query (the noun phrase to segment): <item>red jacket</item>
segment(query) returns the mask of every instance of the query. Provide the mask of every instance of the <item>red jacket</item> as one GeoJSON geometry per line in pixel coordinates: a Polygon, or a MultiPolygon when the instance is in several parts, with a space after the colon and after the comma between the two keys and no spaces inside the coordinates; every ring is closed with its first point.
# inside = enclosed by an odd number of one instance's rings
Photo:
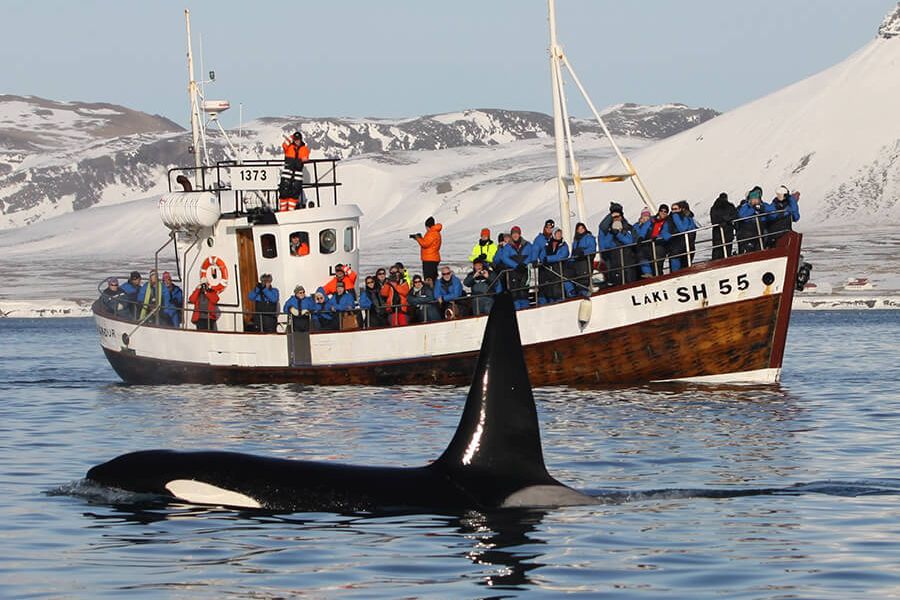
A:
{"type": "MultiPolygon", "coordinates": [[[[205,294],[208,302],[208,318],[215,321],[219,315],[217,304],[219,300],[219,295],[214,289],[208,288],[205,294]]],[[[191,294],[189,298],[189,302],[194,305],[194,309],[192,313],[191,322],[196,323],[201,319],[201,310],[199,309],[200,287],[198,286],[191,294]]]]}
{"type": "Polygon", "coordinates": [[[421,247],[421,260],[424,262],[440,262],[440,251],[442,239],[441,234],[442,224],[438,223],[430,227],[424,236],[415,238],[417,242],[421,247]]]}

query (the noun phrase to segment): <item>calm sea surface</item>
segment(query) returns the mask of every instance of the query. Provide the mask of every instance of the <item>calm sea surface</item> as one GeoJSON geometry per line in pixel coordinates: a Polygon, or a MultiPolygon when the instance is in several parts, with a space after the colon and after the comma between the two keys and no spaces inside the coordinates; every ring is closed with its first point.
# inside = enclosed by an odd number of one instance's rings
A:
{"type": "Polygon", "coordinates": [[[467,390],[458,388],[328,388],[293,385],[130,387],[121,384],[104,359],[89,319],[0,321],[0,597],[159,598],[381,597],[478,598],[484,597],[747,598],[899,598],[900,589],[900,311],[794,313],[781,385],[757,387],[652,386],[587,392],[549,388],[536,390],[546,463],[557,479],[601,497],[596,506],[537,511],[483,513],[384,515],[315,513],[267,514],[134,500],[80,482],[87,468],[121,453],[147,448],[225,449],[277,456],[414,467],[438,456],[454,431],[467,390]]]}

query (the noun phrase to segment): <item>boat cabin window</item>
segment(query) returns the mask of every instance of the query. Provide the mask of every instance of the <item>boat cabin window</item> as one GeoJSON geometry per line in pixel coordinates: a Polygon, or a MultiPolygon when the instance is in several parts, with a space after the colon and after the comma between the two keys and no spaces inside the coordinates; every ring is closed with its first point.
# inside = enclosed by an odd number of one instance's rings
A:
{"type": "Polygon", "coordinates": [[[319,235],[319,248],[321,254],[330,254],[336,252],[337,242],[336,230],[332,228],[321,231],[319,235]]]}
{"type": "Polygon", "coordinates": [[[354,227],[346,227],[344,231],[344,242],[343,247],[344,251],[349,252],[354,250],[355,243],[354,234],[354,227]]]}
{"type": "Polygon", "coordinates": [[[304,256],[308,255],[310,251],[309,244],[309,236],[308,232],[302,231],[295,231],[290,234],[289,241],[290,254],[293,256],[304,256]]]}
{"type": "Polygon", "coordinates": [[[276,238],[274,234],[263,234],[260,238],[262,257],[269,259],[277,257],[277,251],[276,238]]]}

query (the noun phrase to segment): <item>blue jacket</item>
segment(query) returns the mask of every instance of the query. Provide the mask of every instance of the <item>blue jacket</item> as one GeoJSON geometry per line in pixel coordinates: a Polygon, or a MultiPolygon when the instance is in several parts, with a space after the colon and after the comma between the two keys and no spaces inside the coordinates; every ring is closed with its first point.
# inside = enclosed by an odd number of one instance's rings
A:
{"type": "Polygon", "coordinates": [[[535,256],[534,260],[537,261],[537,253],[549,242],[550,238],[545,237],[542,230],[535,238],[532,243],[533,252],[535,252],[535,256]]]}
{"type": "Polygon", "coordinates": [[[670,217],[678,233],[681,233],[692,230],[697,229],[697,225],[693,217],[687,217],[677,213],[671,213],[670,217]]]}
{"type": "MultiPolygon", "coordinates": [[[[792,222],[796,222],[800,220],[799,206],[796,195],[789,195],[785,206],[783,210],[788,211],[784,214],[790,215],[792,222]]],[[[772,199],[772,201],[768,203],[763,203],[767,207],[765,211],[771,213],[778,210],[777,205],[777,197],[772,199]]],[[[780,214],[772,215],[773,219],[781,216],[780,214]]]]}
{"type": "Polygon", "coordinates": [[[759,213],[751,206],[749,202],[742,202],[738,208],[738,218],[744,218],[751,217],[755,215],[759,215],[763,217],[762,220],[764,222],[770,219],[769,213],[773,210],[771,206],[764,202],[759,203],[760,209],[759,213]]]}
{"type": "Polygon", "coordinates": [[[653,224],[653,219],[650,219],[644,223],[637,222],[633,227],[634,234],[638,241],[643,241],[651,239],[652,232],[654,223],[653,224]]]}
{"type": "Polygon", "coordinates": [[[291,308],[296,308],[298,311],[307,310],[311,312],[317,308],[313,298],[306,296],[302,300],[298,299],[296,295],[292,295],[285,303],[283,309],[283,313],[289,313],[291,308]]]}
{"type": "Polygon", "coordinates": [[[611,250],[616,248],[634,243],[634,236],[630,227],[626,227],[622,230],[617,232],[611,229],[607,232],[599,231],[600,249],[603,251],[611,250]]]}
{"type": "Polygon", "coordinates": [[[169,303],[171,307],[179,309],[184,307],[184,297],[182,289],[176,285],[173,284],[172,288],[170,289],[167,288],[169,293],[169,303]]]}
{"type": "Polygon", "coordinates": [[[450,281],[446,284],[441,276],[435,281],[434,294],[436,300],[442,300],[445,302],[449,302],[463,296],[464,292],[462,284],[455,274],[451,274],[450,281]]]}
{"type": "Polygon", "coordinates": [[[180,311],[184,305],[184,297],[182,289],[173,283],[171,290],[163,284],[164,289],[168,294],[168,302],[164,305],[163,312],[172,322],[176,327],[180,325],[180,311]]]}
{"type": "Polygon", "coordinates": [[[503,269],[514,269],[520,264],[528,264],[534,261],[532,246],[527,240],[521,239],[521,247],[517,250],[510,241],[499,250],[495,256],[495,259],[503,269]]]}
{"type": "Polygon", "coordinates": [[[597,245],[596,238],[587,230],[584,235],[577,239],[573,239],[573,245],[572,256],[577,257],[586,256],[597,252],[597,245]]]}
{"type": "Polygon", "coordinates": [[[320,326],[329,325],[334,321],[336,313],[330,310],[332,305],[329,299],[326,299],[323,303],[319,304],[313,300],[313,308],[311,309],[311,316],[314,323],[320,326]]]}
{"type": "Polygon", "coordinates": [[[140,289],[134,285],[129,280],[124,283],[120,285],[120,290],[125,293],[126,299],[130,302],[136,302],[140,289]]]}
{"type": "Polygon", "coordinates": [[[548,254],[546,245],[538,250],[537,261],[541,263],[551,264],[561,262],[569,257],[569,250],[566,242],[562,241],[561,245],[559,246],[554,254],[548,254]]]}
{"type": "Polygon", "coordinates": [[[343,295],[334,294],[329,298],[330,306],[336,311],[342,312],[345,311],[350,311],[355,309],[355,297],[350,292],[346,291],[343,295]]]}
{"type": "Polygon", "coordinates": [[[279,299],[280,295],[278,289],[274,287],[270,288],[257,286],[248,294],[249,300],[257,302],[267,302],[275,304],[279,304],[279,299]]]}

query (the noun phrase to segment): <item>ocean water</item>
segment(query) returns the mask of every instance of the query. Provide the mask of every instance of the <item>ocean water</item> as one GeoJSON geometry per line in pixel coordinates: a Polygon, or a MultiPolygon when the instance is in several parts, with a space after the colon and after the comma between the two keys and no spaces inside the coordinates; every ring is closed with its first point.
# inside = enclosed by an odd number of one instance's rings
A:
{"type": "Polygon", "coordinates": [[[607,597],[624,598],[897,598],[900,589],[900,311],[794,312],[782,384],[758,387],[662,385],[589,391],[551,388],[536,390],[545,456],[550,472],[563,482],[598,496],[598,505],[548,510],[414,514],[266,513],[172,504],[115,493],[81,481],[88,467],[130,450],[154,448],[227,449],[275,456],[412,467],[437,457],[452,437],[467,390],[460,388],[326,388],[295,385],[130,387],[120,383],[100,352],[90,319],[0,320],[0,598],[153,598],[413,598],[607,597]]]}

